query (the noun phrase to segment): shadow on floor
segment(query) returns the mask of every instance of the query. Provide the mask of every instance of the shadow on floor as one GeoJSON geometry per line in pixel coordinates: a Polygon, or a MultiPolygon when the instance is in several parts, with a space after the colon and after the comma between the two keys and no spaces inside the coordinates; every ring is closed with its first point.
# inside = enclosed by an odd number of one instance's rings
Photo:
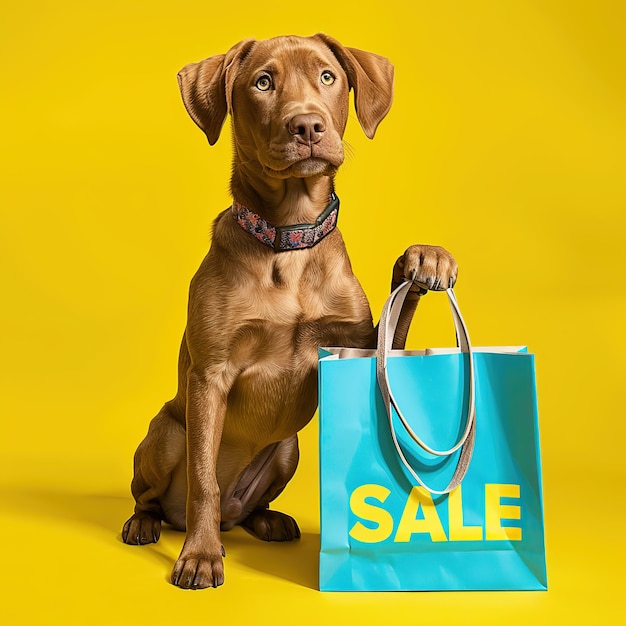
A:
{"type": "MultiPolygon", "coordinates": [[[[88,494],[41,487],[43,488],[4,489],[0,498],[4,512],[16,517],[25,516],[31,518],[84,525],[94,529],[94,536],[99,535],[104,542],[110,541],[122,546],[121,531],[123,524],[132,513],[133,501],[131,497],[113,494],[88,494]]],[[[318,589],[319,534],[314,532],[304,532],[299,540],[285,543],[263,542],[251,536],[239,527],[221,535],[227,554],[226,564],[232,563],[312,589],[318,589]]],[[[167,579],[184,541],[184,534],[164,525],[161,539],[158,543],[147,546],[124,546],[124,548],[167,567],[167,579]]]]}
{"type": "Polygon", "coordinates": [[[265,542],[251,536],[242,529],[237,527],[228,533],[223,533],[222,538],[226,549],[227,563],[229,559],[261,573],[268,574],[314,590],[318,590],[318,574],[320,539],[318,533],[303,531],[300,539],[290,542],[265,542]]]}

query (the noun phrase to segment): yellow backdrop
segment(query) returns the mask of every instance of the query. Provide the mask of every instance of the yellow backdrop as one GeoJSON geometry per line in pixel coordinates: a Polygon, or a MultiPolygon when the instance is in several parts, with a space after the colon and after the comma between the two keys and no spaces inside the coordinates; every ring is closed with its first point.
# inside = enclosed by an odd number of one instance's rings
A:
{"type": "MultiPolygon", "coordinates": [[[[2,432],[0,618],[5,624],[153,624],[219,620],[229,623],[396,623],[418,619],[426,623],[526,624],[543,618],[578,623],[605,618],[616,624],[624,562],[624,295],[626,99],[624,26],[626,14],[623,3],[543,0],[446,2],[353,0],[328,4],[141,0],[97,2],[23,0],[0,8],[2,82],[0,194],[2,432]],[[347,44],[388,56],[396,66],[395,103],[372,143],[364,137],[353,113],[346,136],[351,155],[336,181],[343,208],[339,223],[376,317],[387,292],[392,261],[412,242],[442,244],[455,254],[461,267],[457,293],[475,344],[527,344],[537,356],[550,590],[546,593],[389,594],[322,594],[316,591],[318,532],[316,424],[302,432],[302,465],[280,504],[300,521],[304,538],[295,545],[265,545],[236,530],[225,537],[227,584],[217,591],[186,593],[165,583],[184,537],[168,531],[157,546],[133,549],[119,542],[119,529],[133,508],[128,489],[133,451],[160,405],[174,394],[177,349],[184,325],[188,281],[208,248],[212,218],[229,204],[230,141],[227,132],[212,149],[183,110],[175,75],[184,64],[224,51],[242,38],[325,32],[347,44]]],[[[411,344],[449,345],[452,335],[444,298],[431,294],[421,302],[411,344]]]]}

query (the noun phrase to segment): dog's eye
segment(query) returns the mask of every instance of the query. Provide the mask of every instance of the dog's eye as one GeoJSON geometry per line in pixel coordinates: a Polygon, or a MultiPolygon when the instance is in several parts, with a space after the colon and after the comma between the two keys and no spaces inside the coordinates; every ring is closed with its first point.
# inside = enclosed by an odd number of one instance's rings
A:
{"type": "Polygon", "coordinates": [[[264,75],[257,79],[255,84],[256,88],[262,91],[268,91],[272,86],[272,81],[270,75],[264,75]]]}
{"type": "Polygon", "coordinates": [[[335,76],[329,71],[324,71],[321,75],[321,83],[327,86],[332,85],[335,81],[335,76]]]}

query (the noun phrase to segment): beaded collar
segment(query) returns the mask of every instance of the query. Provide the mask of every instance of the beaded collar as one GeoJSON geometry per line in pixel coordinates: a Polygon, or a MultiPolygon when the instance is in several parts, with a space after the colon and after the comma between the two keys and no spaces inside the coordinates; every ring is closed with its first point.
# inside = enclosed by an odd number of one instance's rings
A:
{"type": "Polygon", "coordinates": [[[339,207],[339,198],[332,192],[330,201],[323,213],[319,215],[314,224],[299,224],[287,226],[275,226],[265,220],[260,216],[237,202],[233,202],[231,211],[234,218],[239,225],[259,241],[278,252],[309,248],[313,247],[334,230],[337,223],[339,207]]]}

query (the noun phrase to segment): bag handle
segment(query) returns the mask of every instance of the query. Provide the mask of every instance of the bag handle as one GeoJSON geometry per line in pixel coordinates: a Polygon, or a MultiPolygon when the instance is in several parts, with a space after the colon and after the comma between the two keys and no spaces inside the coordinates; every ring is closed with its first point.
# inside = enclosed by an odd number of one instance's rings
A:
{"type": "MultiPolygon", "coordinates": [[[[435,456],[450,456],[460,448],[468,438],[475,417],[474,396],[474,376],[473,359],[470,359],[470,366],[469,371],[470,385],[468,415],[464,432],[458,442],[451,449],[440,451],[432,448],[416,435],[402,414],[390,386],[387,373],[387,359],[391,351],[392,342],[396,327],[404,301],[411,287],[411,282],[407,281],[390,296],[385,306],[379,327],[377,358],[382,358],[382,366],[391,403],[396,410],[403,425],[412,438],[422,449],[435,456]]],[[[471,353],[472,349],[467,329],[459,309],[454,292],[450,288],[447,292],[457,332],[457,338],[461,352],[471,353]]]]}
{"type": "Polygon", "coordinates": [[[440,495],[447,494],[458,486],[466,475],[472,455],[475,441],[475,377],[472,348],[467,329],[459,308],[454,292],[451,288],[446,290],[452,313],[457,335],[457,339],[461,352],[469,354],[469,393],[467,419],[463,434],[455,445],[447,450],[436,450],[429,446],[413,431],[401,411],[390,385],[387,368],[387,359],[392,352],[391,347],[396,328],[404,302],[413,284],[413,279],[406,281],[393,291],[384,305],[379,325],[376,364],[377,381],[386,409],[393,442],[402,462],[419,484],[433,494],[440,495]],[[393,421],[392,405],[395,410],[404,428],[418,446],[434,456],[449,457],[461,448],[461,452],[452,478],[445,490],[435,490],[428,486],[419,476],[407,460],[398,441],[393,421]]]}

